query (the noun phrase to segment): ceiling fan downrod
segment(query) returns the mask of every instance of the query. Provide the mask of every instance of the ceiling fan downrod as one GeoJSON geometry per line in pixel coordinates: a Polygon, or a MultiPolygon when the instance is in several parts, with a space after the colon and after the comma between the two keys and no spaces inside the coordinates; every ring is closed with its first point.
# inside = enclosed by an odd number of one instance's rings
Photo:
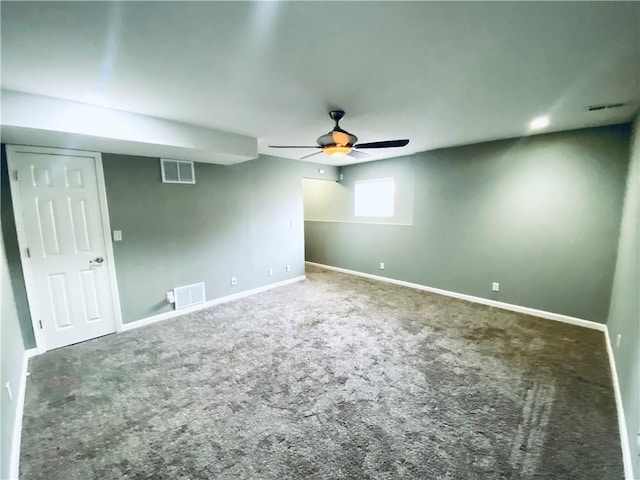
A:
{"type": "Polygon", "coordinates": [[[331,118],[335,121],[335,126],[339,128],[338,122],[344,117],[345,113],[344,111],[340,110],[336,110],[334,111],[330,111],[329,114],[331,118]]]}

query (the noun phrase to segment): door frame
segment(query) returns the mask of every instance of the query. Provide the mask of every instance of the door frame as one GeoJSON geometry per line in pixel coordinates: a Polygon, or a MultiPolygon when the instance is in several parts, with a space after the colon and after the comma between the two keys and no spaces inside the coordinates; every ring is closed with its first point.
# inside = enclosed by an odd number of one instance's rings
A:
{"type": "Polygon", "coordinates": [[[13,167],[18,160],[17,153],[30,153],[50,155],[67,155],[87,157],[94,159],[101,220],[105,245],[106,260],[116,332],[121,332],[123,327],[119,293],[116,274],[104,175],[101,153],[81,150],[21,145],[6,145],[7,164],[10,181],[10,189],[21,263],[33,331],[37,350],[40,355],[48,350],[42,330],[39,326],[39,315],[33,278],[32,266],[27,251],[28,245],[19,188],[13,167]]]}

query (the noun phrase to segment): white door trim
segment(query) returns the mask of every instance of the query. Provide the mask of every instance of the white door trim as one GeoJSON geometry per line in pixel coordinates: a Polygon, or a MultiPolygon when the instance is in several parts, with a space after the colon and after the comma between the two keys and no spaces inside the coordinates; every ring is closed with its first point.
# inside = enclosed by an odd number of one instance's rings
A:
{"type": "Polygon", "coordinates": [[[123,331],[123,326],[119,293],[116,274],[115,263],[111,233],[110,221],[102,160],[101,153],[96,153],[96,173],[98,185],[98,191],[106,252],[109,277],[116,331],[119,332],[123,331]]]}
{"type": "Polygon", "coordinates": [[[28,245],[23,217],[23,211],[13,167],[17,160],[15,156],[19,153],[29,153],[59,155],[80,155],[94,158],[101,217],[106,251],[108,275],[110,285],[116,332],[122,331],[122,319],[116,274],[112,241],[102,160],[101,153],[79,150],[17,145],[6,145],[6,150],[12,202],[21,262],[31,319],[37,350],[39,354],[46,352],[47,348],[43,333],[39,326],[39,314],[37,306],[31,263],[26,251],[28,245]]]}

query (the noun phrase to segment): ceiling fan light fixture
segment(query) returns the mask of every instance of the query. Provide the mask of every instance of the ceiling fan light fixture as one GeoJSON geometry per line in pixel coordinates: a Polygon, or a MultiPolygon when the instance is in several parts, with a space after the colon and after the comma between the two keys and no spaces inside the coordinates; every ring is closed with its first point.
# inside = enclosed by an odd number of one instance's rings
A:
{"type": "Polygon", "coordinates": [[[335,145],[333,146],[327,146],[322,148],[323,152],[328,155],[332,157],[342,157],[350,153],[352,147],[348,146],[335,145]]]}

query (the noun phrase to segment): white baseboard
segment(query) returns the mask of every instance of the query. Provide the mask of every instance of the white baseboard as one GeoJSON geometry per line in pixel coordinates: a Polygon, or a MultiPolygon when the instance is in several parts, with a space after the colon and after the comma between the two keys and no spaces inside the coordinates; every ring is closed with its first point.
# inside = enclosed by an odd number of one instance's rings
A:
{"type": "Polygon", "coordinates": [[[615,360],[607,326],[604,324],[559,314],[477,297],[398,280],[312,262],[304,262],[307,264],[330,270],[394,284],[443,295],[503,309],[531,315],[547,319],[571,324],[600,331],[604,333],[611,374],[616,405],[625,476],[625,480],[634,480],[632,469],[631,450],[629,443],[624,411],[615,360]]]}
{"type": "Polygon", "coordinates": [[[605,332],[607,325],[596,322],[569,316],[555,313],[483,298],[427,286],[390,278],[346,269],[312,262],[305,262],[306,264],[343,273],[385,282],[455,298],[502,309],[530,315],[542,318],[580,326],[605,332]]]}
{"type": "Polygon", "coordinates": [[[631,446],[629,443],[629,439],[624,410],[618,377],[615,359],[608,330],[605,330],[605,338],[610,367],[614,393],[618,417],[618,422],[622,453],[625,476],[625,480],[634,480],[631,453],[631,446]]]}
{"type": "MultiPolygon", "coordinates": [[[[189,308],[175,310],[139,320],[134,322],[123,324],[122,331],[127,331],[167,319],[172,318],[209,307],[245,297],[293,283],[305,280],[306,276],[302,275],[294,278],[270,284],[212,300],[189,308]]],[[[19,473],[19,464],[23,414],[24,410],[24,403],[26,391],[26,383],[28,372],[28,363],[30,358],[39,354],[38,349],[34,348],[25,351],[24,353],[20,377],[21,379],[16,400],[17,404],[11,448],[10,464],[9,471],[9,480],[17,480],[19,473]]]]}
{"type": "Polygon", "coordinates": [[[305,280],[306,276],[302,275],[294,278],[266,285],[234,294],[218,298],[190,307],[178,310],[171,311],[148,317],[128,323],[123,324],[122,331],[126,331],[141,327],[161,321],[204,309],[213,306],[256,294],[262,292],[300,281],[305,280]]]}
{"type": "MultiPolygon", "coordinates": [[[[312,262],[305,262],[306,264],[339,272],[408,287],[490,306],[593,329],[599,330],[604,332],[618,416],[619,431],[625,476],[625,480],[634,480],[632,469],[631,450],[628,440],[628,435],[614,354],[607,326],[599,323],[568,316],[468,295],[375,275],[312,262]]],[[[255,294],[307,279],[305,275],[215,299],[193,307],[164,313],[143,319],[123,325],[123,331],[134,329],[157,322],[255,294]]],[[[18,480],[22,425],[29,359],[38,354],[38,350],[34,348],[24,352],[21,374],[21,383],[18,390],[16,414],[14,423],[9,474],[9,480],[18,480]]]]}
{"type": "Polygon", "coordinates": [[[20,377],[20,384],[18,388],[18,394],[16,400],[16,409],[14,421],[14,425],[12,439],[9,472],[9,480],[17,480],[19,476],[19,466],[22,424],[28,372],[28,367],[29,359],[38,354],[36,347],[28,350],[24,351],[20,377]]]}

